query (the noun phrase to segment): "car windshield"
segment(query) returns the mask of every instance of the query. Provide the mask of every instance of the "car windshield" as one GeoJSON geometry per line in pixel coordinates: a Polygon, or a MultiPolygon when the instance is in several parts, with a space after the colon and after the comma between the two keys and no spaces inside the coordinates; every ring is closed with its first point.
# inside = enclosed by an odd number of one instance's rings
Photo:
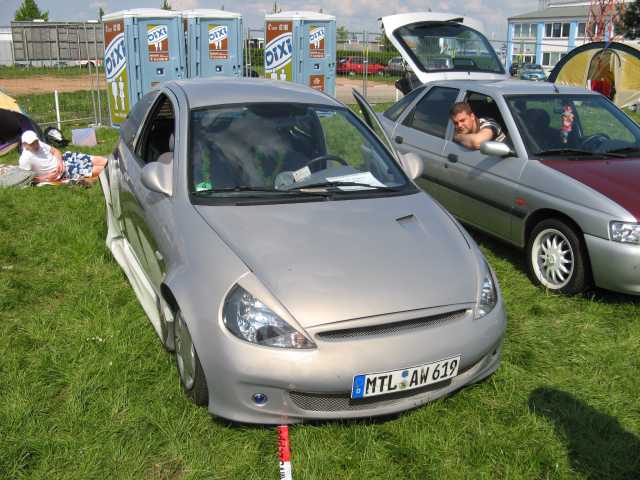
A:
{"type": "Polygon", "coordinates": [[[281,198],[305,195],[338,194],[342,196],[387,194],[391,191],[408,193],[415,190],[394,159],[365,125],[349,109],[287,103],[263,103],[192,110],[191,116],[189,153],[191,193],[199,197],[258,197],[281,198]]]}
{"type": "Polygon", "coordinates": [[[549,157],[571,159],[636,156],[640,155],[640,128],[613,104],[601,95],[590,94],[578,95],[553,94],[549,95],[513,95],[505,97],[518,127],[530,158],[549,157]]]}
{"type": "Polygon", "coordinates": [[[425,72],[453,70],[451,71],[476,71],[498,73],[504,73],[504,70],[495,52],[485,37],[476,31],[458,23],[450,22],[428,22],[409,25],[400,28],[393,33],[410,53],[419,68],[425,72]]]}

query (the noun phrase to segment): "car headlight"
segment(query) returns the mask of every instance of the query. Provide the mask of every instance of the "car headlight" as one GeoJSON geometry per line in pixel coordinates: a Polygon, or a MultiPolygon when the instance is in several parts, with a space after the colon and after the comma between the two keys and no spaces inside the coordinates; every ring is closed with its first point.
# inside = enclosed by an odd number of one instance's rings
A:
{"type": "Polygon", "coordinates": [[[240,286],[236,286],[227,297],[223,309],[223,321],[228,330],[242,340],[260,345],[273,347],[303,349],[315,348],[315,344],[281,318],[263,303],[240,286]]]}
{"type": "Polygon", "coordinates": [[[640,224],[636,223],[620,222],[615,221],[610,223],[610,232],[611,240],[622,243],[640,244],[640,224]]]}
{"type": "Polygon", "coordinates": [[[483,278],[480,284],[476,306],[475,313],[475,319],[479,319],[485,316],[493,310],[497,303],[498,297],[495,281],[488,265],[484,259],[483,262],[483,278]]]}

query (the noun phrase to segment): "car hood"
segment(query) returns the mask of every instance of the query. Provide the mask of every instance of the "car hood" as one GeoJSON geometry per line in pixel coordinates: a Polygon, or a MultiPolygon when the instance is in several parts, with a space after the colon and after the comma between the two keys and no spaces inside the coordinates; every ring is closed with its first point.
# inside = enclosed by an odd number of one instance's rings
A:
{"type": "Polygon", "coordinates": [[[629,159],[585,160],[542,160],[541,163],[577,180],[604,195],[624,208],[640,222],[640,158],[631,158],[629,159]]]}
{"type": "Polygon", "coordinates": [[[198,212],[235,252],[303,327],[408,310],[475,302],[477,291],[478,263],[476,255],[454,222],[424,192],[407,196],[246,206],[196,206],[198,212]]]}

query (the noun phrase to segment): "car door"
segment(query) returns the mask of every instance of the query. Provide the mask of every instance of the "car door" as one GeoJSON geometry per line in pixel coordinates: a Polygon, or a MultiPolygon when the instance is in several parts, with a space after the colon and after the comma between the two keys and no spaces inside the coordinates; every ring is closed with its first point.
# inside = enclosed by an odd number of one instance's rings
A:
{"type": "Polygon", "coordinates": [[[129,152],[130,160],[127,164],[128,170],[123,174],[124,182],[123,190],[127,195],[127,201],[122,204],[123,216],[127,231],[127,237],[141,267],[154,287],[159,288],[165,271],[165,260],[160,245],[170,245],[170,239],[165,239],[168,229],[161,227],[171,219],[171,198],[161,193],[149,190],[142,183],[142,172],[145,166],[153,162],[160,161],[171,162],[175,148],[176,130],[178,110],[175,98],[169,91],[163,91],[159,95],[146,118],[133,150],[129,152]]]}
{"type": "Polygon", "coordinates": [[[111,160],[108,165],[109,183],[110,187],[112,211],[122,233],[130,244],[136,241],[135,232],[124,218],[122,205],[127,205],[130,200],[131,193],[128,180],[129,172],[133,167],[132,163],[136,161],[133,153],[136,140],[139,135],[149,111],[158,96],[158,91],[154,90],[143,96],[135,105],[122,125],[120,131],[120,140],[111,160]]]}
{"type": "Polygon", "coordinates": [[[393,134],[393,142],[396,149],[402,154],[412,152],[419,156],[424,162],[424,172],[418,184],[438,200],[447,208],[455,198],[451,198],[449,191],[446,187],[447,181],[447,164],[444,152],[446,132],[451,129],[449,117],[449,112],[460,93],[459,89],[435,85],[431,88],[419,99],[417,103],[401,116],[393,134]]]}
{"type": "MultiPolygon", "coordinates": [[[[506,157],[487,156],[480,151],[467,149],[453,140],[453,129],[448,132],[444,150],[449,196],[452,200],[447,206],[453,214],[465,222],[510,241],[512,236],[512,220],[515,216],[522,215],[523,211],[517,206],[517,184],[527,159],[516,154],[506,157]]],[[[464,97],[478,118],[491,118],[499,123],[507,136],[505,142],[513,148],[510,135],[516,132],[510,132],[506,125],[514,125],[505,121],[510,115],[502,97],[467,91],[464,97]]]]}

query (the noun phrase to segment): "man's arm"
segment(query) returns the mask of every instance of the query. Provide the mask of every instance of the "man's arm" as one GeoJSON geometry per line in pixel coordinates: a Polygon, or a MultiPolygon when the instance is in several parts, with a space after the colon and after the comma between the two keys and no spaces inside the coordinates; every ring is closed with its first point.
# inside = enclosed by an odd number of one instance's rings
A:
{"type": "Polygon", "coordinates": [[[454,140],[469,149],[475,150],[479,150],[482,143],[492,140],[495,136],[495,133],[492,128],[486,127],[473,134],[454,134],[454,140]]]}

